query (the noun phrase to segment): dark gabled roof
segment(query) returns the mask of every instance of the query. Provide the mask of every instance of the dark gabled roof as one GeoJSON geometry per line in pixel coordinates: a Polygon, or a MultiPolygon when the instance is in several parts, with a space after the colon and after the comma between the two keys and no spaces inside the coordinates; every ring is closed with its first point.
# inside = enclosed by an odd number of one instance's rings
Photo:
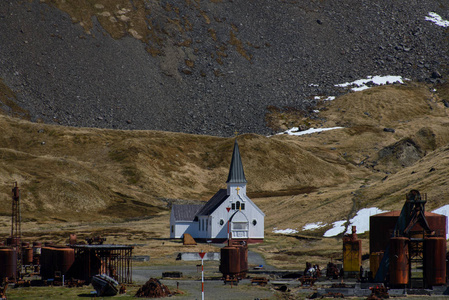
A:
{"type": "Polygon", "coordinates": [[[229,197],[227,194],[227,190],[225,189],[220,189],[203,207],[196,215],[209,215],[213,213],[218,207],[220,205],[229,197]]]}
{"type": "Polygon", "coordinates": [[[229,172],[228,178],[226,183],[247,183],[244,172],[240,154],[238,144],[236,139],[234,144],[234,148],[229,172]]]}
{"type": "Polygon", "coordinates": [[[174,205],[172,206],[172,210],[174,215],[175,221],[192,221],[194,220],[197,213],[203,206],[204,205],[196,205],[189,204],[185,205],[174,205]]]}

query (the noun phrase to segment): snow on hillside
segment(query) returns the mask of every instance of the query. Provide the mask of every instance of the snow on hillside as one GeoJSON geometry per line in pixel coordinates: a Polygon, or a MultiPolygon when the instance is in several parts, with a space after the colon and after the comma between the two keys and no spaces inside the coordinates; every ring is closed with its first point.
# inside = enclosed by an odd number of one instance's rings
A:
{"type": "Polygon", "coordinates": [[[307,130],[301,131],[300,132],[298,127],[294,127],[278,134],[285,134],[298,136],[303,135],[321,132],[331,130],[340,129],[344,127],[340,127],[322,128],[311,128],[307,130]]]}
{"type": "MultiPolygon", "coordinates": [[[[387,212],[382,210],[375,207],[365,208],[357,212],[356,216],[349,220],[349,224],[348,229],[345,233],[351,233],[351,226],[357,226],[357,233],[362,233],[369,230],[369,218],[371,215],[375,215],[380,213],[387,212]]],[[[326,231],[323,236],[326,237],[331,237],[343,233],[345,229],[345,225],[346,221],[342,220],[343,221],[337,221],[333,223],[333,228],[326,231]]]]}
{"type": "Polygon", "coordinates": [[[444,27],[449,27],[449,21],[442,19],[442,17],[436,13],[434,12],[429,12],[428,16],[425,17],[426,20],[434,23],[439,26],[444,27]]]}
{"type": "Polygon", "coordinates": [[[388,75],[390,76],[369,76],[368,75],[366,79],[360,79],[352,82],[348,82],[340,84],[336,84],[335,86],[340,87],[350,87],[352,86],[351,90],[354,91],[360,91],[368,89],[372,86],[379,85],[391,84],[395,83],[399,83],[403,84],[405,79],[406,80],[410,80],[399,76],[394,76],[388,75]]]}
{"type": "Polygon", "coordinates": [[[297,233],[299,232],[295,229],[291,229],[289,228],[281,230],[283,229],[281,229],[273,228],[273,233],[284,234],[292,234],[297,233]]]}

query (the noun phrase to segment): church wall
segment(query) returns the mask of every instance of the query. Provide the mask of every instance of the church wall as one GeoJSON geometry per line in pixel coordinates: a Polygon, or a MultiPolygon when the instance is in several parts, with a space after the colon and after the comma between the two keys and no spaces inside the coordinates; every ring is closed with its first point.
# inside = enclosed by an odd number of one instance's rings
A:
{"type": "Polygon", "coordinates": [[[188,229],[191,224],[191,222],[177,222],[175,226],[175,230],[174,235],[175,233],[175,238],[181,238],[183,235],[188,229]]]}
{"type": "Polygon", "coordinates": [[[211,234],[208,238],[220,238],[226,239],[228,230],[227,227],[227,223],[229,219],[237,210],[232,210],[228,213],[225,207],[231,207],[231,202],[235,203],[238,201],[245,204],[245,210],[240,211],[245,214],[248,220],[249,224],[249,238],[264,239],[264,216],[256,206],[249,198],[244,195],[240,196],[234,193],[213,212],[211,216],[212,218],[211,234]],[[220,224],[221,218],[224,221],[222,226],[220,224]],[[256,220],[256,225],[253,225],[253,220],[256,220]]]}
{"type": "Polygon", "coordinates": [[[232,213],[231,212],[227,213],[226,207],[230,207],[230,203],[227,199],[212,213],[211,217],[212,224],[211,229],[211,236],[209,237],[223,239],[227,239],[227,222],[232,213]],[[220,220],[223,220],[223,225],[220,225],[220,220]]]}

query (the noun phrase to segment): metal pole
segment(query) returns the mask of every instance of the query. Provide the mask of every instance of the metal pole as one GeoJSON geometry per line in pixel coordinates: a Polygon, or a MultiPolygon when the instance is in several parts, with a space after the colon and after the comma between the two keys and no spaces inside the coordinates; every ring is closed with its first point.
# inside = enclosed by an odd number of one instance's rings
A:
{"type": "Polygon", "coordinates": [[[202,263],[202,300],[204,300],[204,273],[203,262],[203,258],[201,259],[202,263]]]}

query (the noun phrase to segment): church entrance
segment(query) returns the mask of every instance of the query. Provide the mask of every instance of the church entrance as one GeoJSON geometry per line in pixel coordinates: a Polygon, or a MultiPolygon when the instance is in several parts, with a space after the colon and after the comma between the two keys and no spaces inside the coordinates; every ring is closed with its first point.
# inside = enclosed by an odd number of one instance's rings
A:
{"type": "Polygon", "coordinates": [[[231,223],[231,228],[232,238],[242,239],[243,238],[248,238],[249,223],[247,218],[245,214],[240,211],[236,213],[232,216],[231,223]]]}

